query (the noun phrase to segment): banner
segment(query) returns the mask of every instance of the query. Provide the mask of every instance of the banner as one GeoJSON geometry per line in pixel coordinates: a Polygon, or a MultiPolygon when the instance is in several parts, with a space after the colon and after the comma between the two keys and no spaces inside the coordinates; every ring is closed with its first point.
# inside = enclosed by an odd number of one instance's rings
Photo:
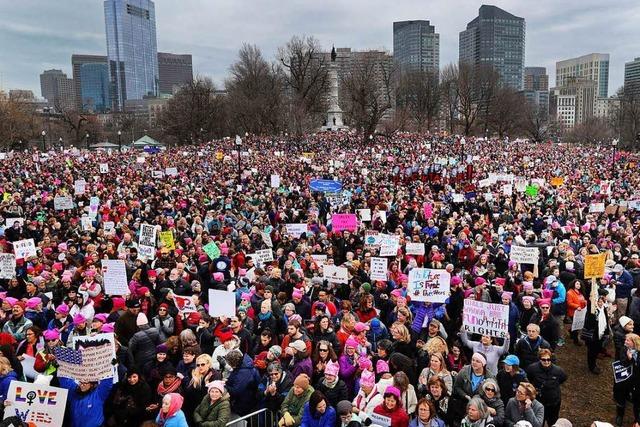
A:
{"type": "Polygon", "coordinates": [[[197,312],[197,308],[194,303],[191,296],[181,296],[176,294],[172,294],[174,303],[176,307],[181,314],[189,314],[195,312],[197,312]]]}
{"type": "Polygon", "coordinates": [[[30,257],[34,257],[37,256],[36,245],[35,247],[34,239],[26,239],[13,242],[13,247],[16,259],[26,259],[30,257]]]}
{"type": "Polygon", "coordinates": [[[57,210],[64,210],[73,209],[74,207],[73,200],[71,196],[56,196],[54,199],[54,209],[57,210]]]}
{"type": "Polygon", "coordinates": [[[348,284],[348,272],[347,268],[343,267],[339,267],[332,265],[324,265],[323,270],[324,278],[328,281],[333,283],[337,283],[348,284]]]}
{"type": "Polygon", "coordinates": [[[521,264],[526,264],[537,265],[538,263],[539,251],[537,247],[530,247],[518,246],[512,245],[510,252],[510,260],[514,261],[521,264]]]}
{"type": "Polygon", "coordinates": [[[13,279],[16,275],[16,257],[14,254],[6,253],[0,253],[0,279],[13,279]]]}
{"type": "Polygon", "coordinates": [[[381,234],[382,237],[380,245],[380,256],[384,257],[385,256],[396,256],[399,248],[399,236],[395,235],[391,235],[381,234]]]}
{"type": "Polygon", "coordinates": [[[296,239],[299,238],[302,233],[306,233],[307,231],[307,224],[305,223],[288,223],[290,224],[285,224],[287,234],[291,236],[296,239]]]}
{"type": "Polygon", "coordinates": [[[128,295],[130,292],[127,279],[126,268],[124,260],[112,260],[105,259],[101,260],[104,289],[106,294],[111,295],[117,295],[119,296],[128,295]]]}
{"type": "Polygon", "coordinates": [[[409,281],[407,289],[407,295],[414,301],[420,301],[436,303],[444,303],[450,295],[450,284],[451,276],[446,270],[422,268],[412,268],[409,273],[409,281]]]}
{"type": "Polygon", "coordinates": [[[175,250],[175,244],[173,235],[172,231],[161,231],[159,234],[160,242],[162,243],[163,247],[169,250],[175,250]]]}
{"type": "Polygon", "coordinates": [[[342,183],[339,181],[320,179],[311,179],[309,185],[310,191],[321,192],[330,192],[334,193],[342,190],[342,183]]]}
{"type": "Polygon", "coordinates": [[[360,221],[365,222],[370,222],[371,220],[371,210],[369,209],[357,209],[357,213],[360,219],[360,221]]]}
{"type": "Polygon", "coordinates": [[[4,419],[15,416],[32,427],[46,427],[63,426],[68,391],[66,389],[45,385],[23,382],[14,380],[10,382],[6,398],[11,404],[4,409],[4,419]]]}
{"type": "Polygon", "coordinates": [[[77,195],[83,195],[85,194],[86,186],[86,182],[83,178],[82,180],[76,180],[74,183],[74,194],[77,195]]]}
{"type": "Polygon", "coordinates": [[[333,214],[331,218],[332,223],[333,231],[338,231],[347,230],[352,232],[356,231],[357,227],[357,218],[355,214],[333,214]]]}
{"type": "Polygon", "coordinates": [[[374,280],[379,281],[387,281],[388,277],[387,275],[388,265],[388,258],[372,257],[371,260],[370,274],[370,278],[373,282],[374,280]]]}
{"type": "Polygon", "coordinates": [[[208,255],[211,260],[214,260],[220,257],[221,253],[219,248],[215,242],[210,242],[202,248],[207,255],[208,255]]]}
{"type": "Polygon", "coordinates": [[[224,291],[222,290],[209,289],[208,294],[209,301],[208,314],[213,317],[221,317],[219,316],[231,317],[236,315],[236,305],[235,292],[224,291]]]}
{"type": "Polygon", "coordinates": [[[596,278],[596,279],[604,277],[605,270],[606,254],[602,253],[603,254],[591,255],[585,255],[584,274],[584,278],[587,279],[596,278]]]}
{"type": "Polygon", "coordinates": [[[425,255],[425,245],[421,242],[407,242],[406,245],[406,254],[409,255],[425,255]]]}
{"type": "Polygon", "coordinates": [[[156,246],[157,235],[157,230],[154,225],[146,224],[141,224],[140,229],[140,233],[137,244],[155,248],[156,246]]]}
{"type": "Polygon", "coordinates": [[[279,188],[281,184],[280,176],[276,174],[271,174],[270,179],[270,187],[273,188],[279,188]]]}
{"type": "Polygon", "coordinates": [[[463,312],[463,327],[465,332],[493,336],[491,337],[504,338],[509,337],[508,330],[509,305],[486,303],[465,298],[463,312]]]}

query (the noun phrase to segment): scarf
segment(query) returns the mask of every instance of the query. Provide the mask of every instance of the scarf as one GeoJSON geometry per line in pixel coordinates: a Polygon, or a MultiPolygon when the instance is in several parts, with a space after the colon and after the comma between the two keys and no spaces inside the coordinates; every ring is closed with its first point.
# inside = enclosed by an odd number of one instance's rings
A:
{"type": "Polygon", "coordinates": [[[174,381],[168,386],[165,386],[163,381],[162,381],[158,384],[157,391],[159,395],[163,396],[169,393],[173,393],[174,392],[180,387],[181,383],[181,379],[177,376],[174,381]]]}
{"type": "Polygon", "coordinates": [[[605,332],[607,326],[607,322],[604,310],[606,310],[605,309],[604,305],[603,308],[597,309],[596,312],[598,323],[598,339],[602,339],[603,336],[605,332]]]}
{"type": "Polygon", "coordinates": [[[270,312],[264,313],[260,312],[259,314],[258,312],[258,318],[262,321],[269,320],[267,319],[271,318],[272,313],[270,312]]]}

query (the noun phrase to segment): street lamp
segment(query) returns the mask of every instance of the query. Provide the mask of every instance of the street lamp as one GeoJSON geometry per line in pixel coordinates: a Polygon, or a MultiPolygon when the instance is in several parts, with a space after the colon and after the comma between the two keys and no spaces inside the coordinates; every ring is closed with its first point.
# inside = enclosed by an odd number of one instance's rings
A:
{"type": "Polygon", "coordinates": [[[62,137],[59,137],[59,143],[62,148],[63,148],[63,141],[62,137]]]}
{"type": "Polygon", "coordinates": [[[43,152],[46,152],[46,142],[45,138],[46,136],[46,132],[44,129],[41,133],[42,137],[43,147],[43,152]]]}
{"type": "Polygon", "coordinates": [[[121,130],[118,130],[117,134],[118,136],[118,142],[119,152],[123,151],[122,150],[121,141],[121,134],[122,134],[121,130]]]}
{"type": "Polygon", "coordinates": [[[613,141],[612,139],[613,153],[613,176],[615,180],[616,178],[616,155],[617,151],[618,139],[614,139],[613,141]]]}
{"type": "Polygon", "coordinates": [[[460,158],[461,164],[463,163],[464,155],[464,148],[465,142],[466,144],[465,138],[461,138],[460,141],[461,152],[460,153],[460,158]]]}
{"type": "Polygon", "coordinates": [[[85,136],[86,140],[86,147],[88,151],[89,148],[89,133],[87,132],[85,136]]]}
{"type": "Polygon", "coordinates": [[[238,154],[238,185],[241,185],[241,158],[240,154],[242,143],[240,136],[236,135],[235,142],[238,154]]]}

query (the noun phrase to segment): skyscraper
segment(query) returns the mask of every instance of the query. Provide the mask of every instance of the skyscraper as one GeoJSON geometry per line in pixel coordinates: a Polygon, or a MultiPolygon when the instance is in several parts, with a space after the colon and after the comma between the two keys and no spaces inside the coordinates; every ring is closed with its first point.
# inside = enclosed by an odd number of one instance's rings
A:
{"type": "Polygon", "coordinates": [[[427,20],[413,20],[409,21],[401,21],[393,23],[393,42],[394,50],[393,55],[395,63],[400,66],[403,70],[418,70],[425,71],[429,70],[437,72],[439,69],[439,34],[435,32],[435,27],[427,20]]]}
{"type": "Polygon", "coordinates": [[[524,18],[517,17],[495,6],[482,5],[479,10],[479,15],[475,19],[468,23],[465,31],[460,32],[459,39],[459,61],[477,65],[485,64],[494,67],[500,75],[503,83],[517,90],[523,90],[526,26],[524,18]]]}
{"type": "Polygon", "coordinates": [[[604,98],[608,97],[609,58],[609,54],[592,53],[583,56],[556,62],[556,87],[565,86],[569,78],[576,77],[585,78],[596,82],[598,89],[596,96],[604,98]]]}
{"type": "Polygon", "coordinates": [[[98,113],[103,113],[111,110],[110,91],[109,69],[107,63],[85,63],[80,68],[81,89],[82,111],[98,113]]]}
{"type": "Polygon", "coordinates": [[[155,19],[155,9],[154,2],[150,0],[105,0],[104,4],[108,60],[112,103],[117,110],[122,110],[126,99],[142,99],[146,96],[157,96],[159,79],[155,19]]]}
{"type": "Polygon", "coordinates": [[[80,71],[83,64],[91,64],[95,63],[107,65],[107,57],[102,55],[95,55],[73,54],[71,59],[72,63],[72,70],[74,83],[76,106],[77,111],[81,111],[83,107],[82,92],[81,86],[82,86],[80,71]]]}
{"type": "Polygon", "coordinates": [[[67,75],[60,70],[54,69],[44,71],[40,76],[41,94],[56,111],[71,110],[75,108],[75,101],[74,84],[73,79],[67,78],[67,75]]]}
{"type": "Polygon", "coordinates": [[[549,96],[548,77],[545,67],[525,67],[524,84],[524,90],[523,92],[525,99],[537,107],[542,116],[546,117],[548,113],[549,96]]]}
{"type": "Polygon", "coordinates": [[[160,94],[172,94],[174,89],[190,82],[193,81],[192,55],[188,54],[177,54],[158,52],[159,84],[159,90],[160,94]]]}
{"type": "Polygon", "coordinates": [[[624,84],[624,88],[625,94],[634,94],[640,96],[640,56],[632,61],[625,63],[624,84]]]}

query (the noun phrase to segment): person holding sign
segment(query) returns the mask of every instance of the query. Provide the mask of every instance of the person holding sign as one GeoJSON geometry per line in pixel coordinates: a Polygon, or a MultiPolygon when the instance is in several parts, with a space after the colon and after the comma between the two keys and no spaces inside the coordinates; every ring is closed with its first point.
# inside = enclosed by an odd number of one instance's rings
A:
{"type": "Polygon", "coordinates": [[[614,363],[614,377],[613,396],[616,403],[616,425],[619,426],[623,425],[626,405],[629,394],[632,394],[633,408],[633,412],[638,423],[637,417],[640,413],[640,390],[637,384],[637,379],[640,374],[640,336],[633,333],[628,333],[625,338],[623,350],[614,363]],[[630,370],[631,375],[627,374],[630,370]]]}
{"type": "Polygon", "coordinates": [[[475,353],[482,353],[486,359],[486,368],[494,377],[498,371],[497,367],[500,357],[504,354],[508,353],[510,342],[510,337],[505,338],[502,346],[493,345],[493,338],[489,335],[481,335],[480,342],[472,341],[470,340],[467,332],[465,332],[463,327],[459,335],[464,345],[469,348],[475,353]]]}
{"type": "Polygon", "coordinates": [[[385,390],[383,396],[384,399],[382,403],[375,408],[371,418],[375,424],[380,424],[376,422],[376,414],[387,418],[390,422],[389,427],[408,427],[409,423],[409,416],[402,406],[400,390],[394,386],[388,386],[385,390]]]}
{"type": "Polygon", "coordinates": [[[70,409],[72,427],[101,427],[104,422],[104,405],[106,400],[109,396],[113,385],[113,378],[105,378],[98,382],[81,382],[78,386],[73,379],[64,377],[58,377],[60,387],[67,389],[68,393],[67,401],[70,409]]]}

